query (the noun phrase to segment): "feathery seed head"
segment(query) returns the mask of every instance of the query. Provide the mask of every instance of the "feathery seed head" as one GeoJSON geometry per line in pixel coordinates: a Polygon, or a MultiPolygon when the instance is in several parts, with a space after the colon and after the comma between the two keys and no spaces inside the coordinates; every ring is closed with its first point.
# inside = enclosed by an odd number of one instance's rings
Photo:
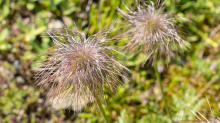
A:
{"type": "Polygon", "coordinates": [[[124,33],[122,35],[130,40],[128,44],[125,47],[127,51],[132,52],[136,51],[139,49],[145,53],[146,54],[150,56],[151,60],[153,60],[156,58],[164,56],[168,59],[175,56],[174,53],[180,49],[186,49],[184,46],[188,44],[178,35],[178,31],[174,23],[173,23],[177,16],[175,16],[171,14],[166,14],[163,12],[164,8],[164,2],[160,5],[159,6],[159,1],[156,2],[156,7],[152,1],[150,1],[148,5],[144,2],[141,2],[144,4],[142,5],[136,1],[137,7],[137,11],[127,8],[129,12],[125,12],[119,8],[116,9],[120,12],[124,19],[125,19],[130,23],[127,25],[129,29],[124,33]],[[174,49],[170,48],[174,46],[174,49]]]}
{"type": "MultiPolygon", "coordinates": [[[[109,30],[104,30],[98,33],[87,38],[85,34],[77,30],[63,29],[53,29],[46,31],[52,39],[55,45],[51,50],[44,54],[47,58],[46,60],[42,61],[42,65],[35,70],[39,71],[37,78],[37,85],[45,86],[49,84],[51,88],[48,96],[53,97],[57,99],[63,100],[63,105],[67,104],[68,99],[74,100],[75,109],[77,110],[77,107],[80,107],[83,101],[82,97],[89,102],[96,102],[95,97],[99,96],[104,103],[104,85],[108,86],[110,92],[116,92],[116,88],[118,83],[123,84],[118,78],[118,76],[125,78],[125,76],[121,73],[122,69],[129,70],[114,59],[111,47],[105,46],[106,42],[106,36],[109,32],[109,30]]],[[[59,103],[59,101],[56,102],[59,103]]]]}

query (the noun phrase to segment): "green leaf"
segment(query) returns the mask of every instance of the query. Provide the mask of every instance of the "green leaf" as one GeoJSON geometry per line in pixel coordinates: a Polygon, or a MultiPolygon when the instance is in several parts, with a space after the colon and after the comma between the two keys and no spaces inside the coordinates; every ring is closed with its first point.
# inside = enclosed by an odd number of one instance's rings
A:
{"type": "Polygon", "coordinates": [[[68,9],[63,11],[63,15],[68,15],[74,12],[75,10],[76,12],[76,7],[72,6],[73,7],[69,8],[68,9]]]}
{"type": "Polygon", "coordinates": [[[21,20],[17,20],[16,24],[17,22],[17,24],[23,32],[29,32],[27,29],[27,28],[23,23],[21,20]]]}
{"type": "Polygon", "coordinates": [[[88,118],[92,118],[93,116],[93,114],[89,113],[81,113],[80,112],[79,117],[88,118]]]}
{"type": "Polygon", "coordinates": [[[35,6],[35,4],[33,3],[27,3],[26,7],[27,7],[28,10],[33,10],[35,6]]]}
{"type": "Polygon", "coordinates": [[[9,32],[9,31],[6,27],[5,30],[4,28],[0,34],[0,41],[4,41],[6,38],[9,32]]]}
{"type": "Polygon", "coordinates": [[[9,4],[9,0],[6,0],[6,4],[4,4],[3,9],[3,14],[2,12],[4,18],[6,16],[10,13],[9,7],[10,9],[9,4]]]}
{"type": "Polygon", "coordinates": [[[127,114],[125,109],[123,110],[122,110],[119,117],[118,118],[118,122],[116,123],[132,123],[133,122],[130,116],[127,114]]]}
{"type": "Polygon", "coordinates": [[[54,5],[58,5],[59,3],[63,1],[64,0],[54,0],[53,3],[54,5]]]}
{"type": "Polygon", "coordinates": [[[41,26],[43,27],[38,28],[34,31],[34,35],[38,35],[46,30],[48,28],[45,26],[41,26]]]}

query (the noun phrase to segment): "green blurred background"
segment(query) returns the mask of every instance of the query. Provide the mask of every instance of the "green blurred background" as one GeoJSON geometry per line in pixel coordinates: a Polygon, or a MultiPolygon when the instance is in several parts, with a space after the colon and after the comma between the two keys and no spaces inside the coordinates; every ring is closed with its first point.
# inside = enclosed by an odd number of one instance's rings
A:
{"type": "MultiPolygon", "coordinates": [[[[132,0],[124,0],[122,3],[121,0],[0,0],[0,123],[24,123],[29,122],[33,123],[58,122],[90,123],[95,122],[105,122],[100,112],[89,109],[75,115],[73,111],[63,109],[59,110],[52,107],[50,103],[46,100],[46,92],[34,85],[34,73],[31,69],[37,66],[35,62],[44,59],[38,55],[44,53],[53,44],[49,37],[45,37],[47,28],[62,28],[64,22],[66,27],[72,29],[75,25],[85,32],[90,24],[89,34],[93,34],[100,30],[107,24],[118,19],[115,28],[119,28],[124,21],[115,9],[117,6],[126,11],[125,6],[136,6],[132,0]]],[[[192,21],[193,22],[181,21],[175,24],[188,32],[182,36],[190,43],[190,49],[180,54],[174,59],[172,59],[166,63],[161,59],[159,68],[162,69],[161,75],[167,101],[171,112],[175,121],[189,122],[181,120],[192,120],[196,117],[190,110],[195,111],[197,110],[208,118],[211,118],[211,113],[206,97],[208,98],[214,115],[219,117],[220,113],[217,107],[220,107],[220,80],[219,76],[220,68],[220,0],[167,0],[165,4],[165,12],[169,13],[173,13],[192,21]]],[[[111,122],[122,123],[169,123],[170,121],[166,113],[159,86],[156,81],[153,68],[149,65],[141,66],[144,54],[139,54],[132,58],[125,58],[118,55],[118,59],[131,70],[131,79],[118,88],[118,95],[114,95],[106,93],[107,100],[106,112],[111,122]]],[[[120,47],[124,45],[126,41],[115,44],[120,47]]]]}

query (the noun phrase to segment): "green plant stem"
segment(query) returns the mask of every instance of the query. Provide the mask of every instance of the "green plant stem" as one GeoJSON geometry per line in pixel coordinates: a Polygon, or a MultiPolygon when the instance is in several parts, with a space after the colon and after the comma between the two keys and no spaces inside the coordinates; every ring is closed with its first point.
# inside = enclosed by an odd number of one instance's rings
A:
{"type": "Polygon", "coordinates": [[[98,105],[101,112],[106,122],[106,123],[110,123],[108,119],[102,106],[101,100],[100,100],[98,96],[97,95],[97,99],[96,97],[98,105]]]}
{"type": "Polygon", "coordinates": [[[171,9],[175,14],[175,7],[176,5],[175,4],[176,0],[172,0],[171,3],[172,1],[172,9],[171,9]]]}
{"type": "Polygon", "coordinates": [[[157,65],[157,61],[155,61],[156,64],[154,66],[156,76],[158,81],[159,81],[160,89],[162,94],[163,102],[164,102],[166,111],[170,118],[172,122],[173,123],[175,122],[173,121],[171,113],[169,111],[166,101],[165,96],[163,91],[162,84],[159,72],[158,71],[157,65]]]}

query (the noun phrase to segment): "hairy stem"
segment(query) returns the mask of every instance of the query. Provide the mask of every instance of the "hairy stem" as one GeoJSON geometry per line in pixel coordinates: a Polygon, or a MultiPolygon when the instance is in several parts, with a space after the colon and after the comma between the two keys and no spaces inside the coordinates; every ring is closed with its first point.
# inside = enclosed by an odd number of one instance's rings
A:
{"type": "Polygon", "coordinates": [[[101,100],[100,100],[98,96],[96,97],[99,108],[106,122],[106,123],[110,123],[108,119],[102,106],[101,100]]]}
{"type": "Polygon", "coordinates": [[[154,67],[156,76],[159,83],[161,92],[162,93],[163,103],[164,101],[166,111],[170,118],[172,122],[173,123],[175,122],[173,121],[171,113],[169,111],[165,97],[162,86],[162,84],[159,72],[158,73],[157,62],[156,60],[155,63],[154,67]]]}

